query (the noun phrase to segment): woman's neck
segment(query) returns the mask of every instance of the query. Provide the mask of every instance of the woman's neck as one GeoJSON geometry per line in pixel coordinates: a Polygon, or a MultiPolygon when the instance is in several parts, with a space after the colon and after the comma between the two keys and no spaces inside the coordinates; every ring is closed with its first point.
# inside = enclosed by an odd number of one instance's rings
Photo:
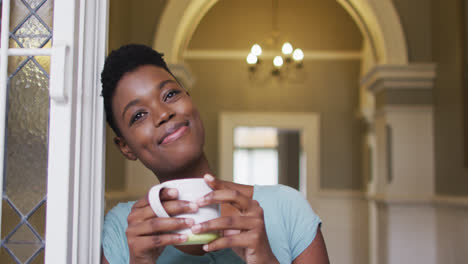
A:
{"type": "Polygon", "coordinates": [[[167,173],[155,172],[160,182],[164,182],[166,181],[178,179],[193,178],[202,178],[205,174],[209,174],[213,175],[213,173],[209,166],[208,160],[203,152],[199,157],[188,165],[175,172],[167,173]]]}

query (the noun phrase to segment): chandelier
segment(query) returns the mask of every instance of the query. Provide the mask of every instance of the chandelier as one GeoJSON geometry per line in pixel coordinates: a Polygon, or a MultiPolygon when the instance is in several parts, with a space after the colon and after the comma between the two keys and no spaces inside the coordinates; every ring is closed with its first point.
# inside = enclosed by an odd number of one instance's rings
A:
{"type": "Polygon", "coordinates": [[[273,51],[263,51],[262,47],[257,43],[253,44],[249,53],[246,58],[247,63],[249,66],[249,71],[252,73],[256,72],[262,63],[264,57],[268,57],[272,58],[272,66],[271,74],[275,76],[283,75],[282,72],[289,71],[291,65],[294,65],[296,69],[302,68],[304,55],[303,51],[299,48],[293,48],[292,44],[288,41],[283,42],[280,50],[279,43],[281,43],[280,35],[278,27],[278,0],[272,0],[272,32],[270,37],[265,42],[266,45],[273,49],[273,51]],[[268,53],[270,54],[263,54],[268,53]]]}

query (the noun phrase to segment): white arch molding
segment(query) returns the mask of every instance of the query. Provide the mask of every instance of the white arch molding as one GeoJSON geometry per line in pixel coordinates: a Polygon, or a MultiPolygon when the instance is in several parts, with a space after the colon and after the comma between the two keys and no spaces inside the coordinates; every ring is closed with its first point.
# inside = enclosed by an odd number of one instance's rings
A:
{"type": "MultiPolygon", "coordinates": [[[[408,59],[407,47],[404,32],[398,15],[391,0],[336,0],[350,15],[358,26],[366,41],[370,43],[373,56],[373,64],[408,65],[408,59]]],[[[153,46],[156,50],[164,52],[168,63],[178,65],[183,64],[183,54],[192,36],[200,21],[211,8],[218,0],[170,0],[167,5],[162,16],[154,37],[153,46]]]]}

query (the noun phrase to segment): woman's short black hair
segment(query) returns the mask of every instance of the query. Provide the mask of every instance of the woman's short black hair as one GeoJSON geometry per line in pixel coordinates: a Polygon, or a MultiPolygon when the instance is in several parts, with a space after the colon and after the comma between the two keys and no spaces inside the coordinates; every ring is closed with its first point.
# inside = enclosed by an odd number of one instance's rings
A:
{"type": "Polygon", "coordinates": [[[131,72],[144,65],[153,65],[164,69],[172,75],[173,75],[167,66],[163,58],[163,54],[158,52],[147,46],[139,44],[129,44],[112,51],[106,59],[103,70],[101,74],[102,92],[101,94],[104,99],[104,103],[106,119],[111,128],[113,129],[117,136],[121,136],[113,116],[112,109],[112,100],[118,83],[126,73],[131,72]]]}

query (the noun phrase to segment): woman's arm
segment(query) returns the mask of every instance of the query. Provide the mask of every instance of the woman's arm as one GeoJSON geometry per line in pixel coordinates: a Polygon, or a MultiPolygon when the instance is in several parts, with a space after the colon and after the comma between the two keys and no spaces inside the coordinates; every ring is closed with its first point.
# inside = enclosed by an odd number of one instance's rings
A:
{"type": "Polygon", "coordinates": [[[318,228],[316,236],[310,245],[298,256],[294,259],[293,264],[311,263],[318,264],[329,264],[329,260],[326,247],[324,241],[320,228],[318,228]]]}
{"type": "Polygon", "coordinates": [[[109,264],[109,263],[105,257],[103,253],[100,255],[102,255],[101,260],[101,264],[109,264]]]}

